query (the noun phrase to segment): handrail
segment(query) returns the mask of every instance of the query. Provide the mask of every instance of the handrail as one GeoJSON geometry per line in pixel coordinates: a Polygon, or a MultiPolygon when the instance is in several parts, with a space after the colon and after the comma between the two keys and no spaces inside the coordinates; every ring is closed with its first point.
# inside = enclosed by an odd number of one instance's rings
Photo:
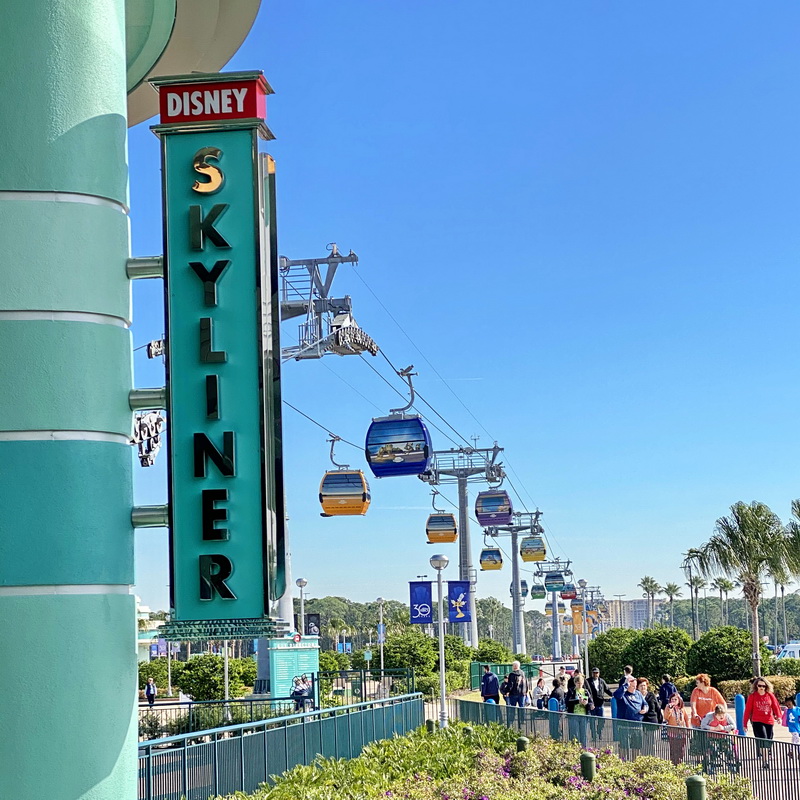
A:
{"type": "Polygon", "coordinates": [[[142,741],[138,743],[139,750],[179,743],[188,739],[194,739],[221,734],[227,734],[248,729],[258,729],[283,724],[293,720],[305,720],[315,717],[319,718],[345,714],[368,707],[392,705],[400,701],[406,701],[423,698],[421,693],[416,692],[412,694],[399,695],[372,700],[345,706],[336,706],[309,712],[302,712],[295,714],[263,720],[224,726],[200,731],[195,731],[174,736],[142,741]]]}

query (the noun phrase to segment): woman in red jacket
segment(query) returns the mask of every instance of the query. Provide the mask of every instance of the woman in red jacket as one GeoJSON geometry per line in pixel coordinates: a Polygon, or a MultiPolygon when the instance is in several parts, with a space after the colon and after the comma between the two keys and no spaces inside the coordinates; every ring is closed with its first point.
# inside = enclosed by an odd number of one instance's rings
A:
{"type": "Polygon", "coordinates": [[[769,769],[769,755],[773,733],[773,722],[779,724],[781,720],[781,713],[780,706],[774,694],[772,685],[765,678],[761,677],[753,680],[750,693],[746,703],[744,715],[744,726],[746,730],[748,722],[752,722],[753,734],[758,740],[758,746],[761,752],[763,769],[769,769]]]}

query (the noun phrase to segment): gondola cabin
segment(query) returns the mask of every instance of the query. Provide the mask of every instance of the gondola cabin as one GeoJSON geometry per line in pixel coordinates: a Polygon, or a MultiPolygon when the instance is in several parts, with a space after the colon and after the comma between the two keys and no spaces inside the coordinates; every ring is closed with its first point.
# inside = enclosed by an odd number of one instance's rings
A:
{"type": "Polygon", "coordinates": [[[432,448],[430,435],[422,419],[415,415],[398,414],[386,417],[373,419],[367,433],[365,448],[366,459],[374,475],[378,478],[421,474],[426,471],[430,465],[432,448]]]}
{"type": "Polygon", "coordinates": [[[563,591],[565,584],[563,573],[559,572],[550,572],[545,575],[545,587],[548,592],[559,592],[563,591]]]}
{"type": "Polygon", "coordinates": [[[573,599],[570,604],[570,607],[573,612],[577,611],[581,613],[584,609],[584,605],[582,600],[578,599],[573,599]]]}
{"type": "MultiPolygon", "coordinates": [[[[526,598],[529,593],[529,589],[528,584],[526,580],[520,580],[520,594],[522,598],[526,598]]],[[[510,593],[513,597],[513,583],[509,587],[510,593]]]]}
{"type": "Polygon", "coordinates": [[[427,539],[429,544],[439,544],[452,543],[457,540],[457,526],[455,516],[450,513],[439,512],[431,514],[428,518],[426,526],[426,531],[427,539]]]}
{"type": "Polygon", "coordinates": [[[545,599],[547,593],[543,585],[538,583],[533,583],[530,589],[530,596],[532,600],[538,600],[545,599]]]}
{"type": "MultiPolygon", "coordinates": [[[[548,601],[545,606],[545,614],[551,616],[553,612],[553,608],[552,601],[548,601]]],[[[566,610],[564,603],[559,602],[557,608],[559,615],[563,615],[566,610]]]]}
{"type": "Polygon", "coordinates": [[[364,475],[360,470],[336,470],[326,472],[321,482],[319,492],[319,499],[325,516],[365,515],[369,507],[371,498],[368,484],[364,475]]]}
{"type": "Polygon", "coordinates": [[[502,554],[499,548],[488,548],[483,548],[483,549],[480,555],[480,566],[482,571],[498,570],[502,569],[503,561],[502,554]]]}
{"type": "Polygon", "coordinates": [[[571,616],[570,615],[566,615],[563,619],[563,625],[566,627],[572,627],[573,625],[573,620],[571,616]]]}
{"type": "Polygon", "coordinates": [[[546,549],[542,536],[532,535],[523,537],[520,543],[520,554],[522,561],[529,562],[544,561],[546,557],[546,549]]]}
{"type": "Polygon", "coordinates": [[[560,595],[562,599],[567,600],[574,600],[577,596],[577,590],[574,584],[566,583],[561,591],[560,595]]]}
{"type": "Polygon", "coordinates": [[[476,499],[475,512],[479,524],[484,527],[509,524],[512,519],[513,508],[508,493],[502,490],[488,490],[479,493],[476,499]]]}

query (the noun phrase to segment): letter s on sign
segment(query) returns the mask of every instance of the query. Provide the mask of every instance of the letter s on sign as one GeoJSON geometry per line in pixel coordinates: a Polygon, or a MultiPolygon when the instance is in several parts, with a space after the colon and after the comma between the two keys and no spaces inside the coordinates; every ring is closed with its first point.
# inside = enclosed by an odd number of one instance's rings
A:
{"type": "Polygon", "coordinates": [[[221,169],[214,165],[208,163],[207,159],[219,160],[223,154],[221,150],[215,147],[204,147],[197,151],[193,159],[193,169],[197,172],[208,177],[208,181],[202,182],[197,180],[193,183],[192,188],[195,192],[206,194],[213,194],[220,190],[224,182],[225,177],[221,169]]]}

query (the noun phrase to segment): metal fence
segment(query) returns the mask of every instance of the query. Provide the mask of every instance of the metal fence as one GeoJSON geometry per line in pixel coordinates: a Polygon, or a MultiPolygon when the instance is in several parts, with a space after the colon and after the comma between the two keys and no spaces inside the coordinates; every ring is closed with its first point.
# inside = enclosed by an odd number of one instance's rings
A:
{"type": "Polygon", "coordinates": [[[318,701],[320,708],[335,705],[349,705],[376,699],[415,693],[416,689],[413,670],[405,668],[404,669],[322,671],[318,673],[318,701]]]}
{"type": "Polygon", "coordinates": [[[373,741],[407,733],[423,723],[423,702],[420,694],[409,694],[357,704],[166,738],[139,744],[139,800],[207,800],[212,796],[232,794],[237,791],[254,792],[260,784],[299,764],[310,764],[316,756],[351,758],[357,756],[365,745],[373,741]]]}
{"type": "MultiPolygon", "coordinates": [[[[482,677],[484,673],[484,665],[488,663],[491,671],[497,676],[500,681],[513,670],[513,663],[470,662],[470,689],[475,690],[480,688],[482,677]]],[[[540,669],[542,665],[538,662],[534,663],[521,664],[520,668],[527,677],[529,681],[538,679],[540,669]]]]}
{"type": "MultiPolygon", "coordinates": [[[[298,710],[298,704],[292,697],[253,700],[241,699],[230,700],[164,703],[158,703],[152,706],[140,705],[138,712],[138,732],[140,741],[149,740],[188,733],[289,715],[298,710]]],[[[313,710],[314,703],[313,696],[301,702],[306,710],[313,710]]]]}
{"type": "MultiPolygon", "coordinates": [[[[800,746],[780,741],[767,742],[750,737],[711,733],[694,729],[673,728],[661,725],[597,717],[449,699],[447,703],[449,716],[479,725],[494,722],[515,728],[526,735],[565,741],[575,739],[588,748],[609,749],[626,761],[645,755],[691,765],[711,777],[739,776],[749,780],[755,797],[759,800],[800,800],[800,746]],[[765,759],[770,766],[767,770],[763,766],[765,759]]],[[[432,705],[428,710],[428,716],[434,718],[432,705]]]]}

